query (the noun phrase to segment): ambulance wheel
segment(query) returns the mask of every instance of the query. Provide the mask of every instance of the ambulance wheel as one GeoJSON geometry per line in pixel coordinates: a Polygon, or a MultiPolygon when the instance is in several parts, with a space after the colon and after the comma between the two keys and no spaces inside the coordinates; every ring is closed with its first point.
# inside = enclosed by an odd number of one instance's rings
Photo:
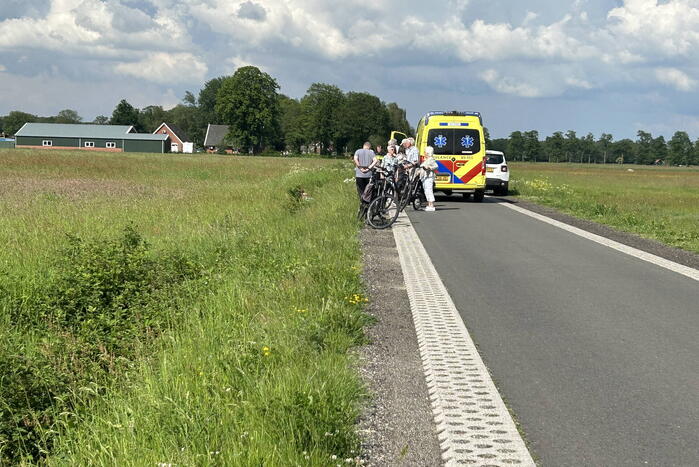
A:
{"type": "Polygon", "coordinates": [[[471,195],[471,193],[462,193],[462,196],[464,201],[468,201],[470,199],[471,195]]]}
{"type": "Polygon", "coordinates": [[[485,194],[484,190],[478,190],[473,194],[474,200],[474,202],[479,202],[479,203],[483,201],[485,194]]]}

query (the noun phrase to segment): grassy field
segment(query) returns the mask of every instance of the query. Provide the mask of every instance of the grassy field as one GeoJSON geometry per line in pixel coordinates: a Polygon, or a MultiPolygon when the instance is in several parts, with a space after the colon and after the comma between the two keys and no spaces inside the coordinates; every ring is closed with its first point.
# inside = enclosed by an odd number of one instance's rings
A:
{"type": "Polygon", "coordinates": [[[341,182],[352,174],[342,162],[322,160],[158,155],[111,155],[44,151],[0,150],[0,301],[0,464],[16,463],[62,465],[325,465],[357,456],[359,447],[354,425],[364,394],[348,349],[363,341],[364,317],[353,185],[341,182]],[[296,197],[299,186],[309,193],[311,201],[296,197]]]}
{"type": "Polygon", "coordinates": [[[699,168],[677,168],[634,166],[530,163],[515,163],[510,163],[512,175],[510,186],[513,194],[535,202],[553,207],[576,216],[592,220],[694,252],[699,252],[699,168]]]}

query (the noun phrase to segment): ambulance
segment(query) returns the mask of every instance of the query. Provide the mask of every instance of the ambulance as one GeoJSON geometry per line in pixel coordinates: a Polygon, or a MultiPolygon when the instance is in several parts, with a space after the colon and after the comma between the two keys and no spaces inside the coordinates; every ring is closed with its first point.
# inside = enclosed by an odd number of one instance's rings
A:
{"type": "MultiPolygon", "coordinates": [[[[460,193],[466,198],[473,196],[474,201],[483,202],[486,184],[486,154],[484,133],[481,114],[477,112],[443,112],[439,111],[426,114],[420,121],[416,130],[416,145],[421,155],[424,155],[426,146],[432,146],[434,150],[434,157],[438,165],[435,190],[450,195],[454,193],[460,193]]],[[[392,132],[391,137],[400,140],[406,136],[399,132],[392,132]]]]}

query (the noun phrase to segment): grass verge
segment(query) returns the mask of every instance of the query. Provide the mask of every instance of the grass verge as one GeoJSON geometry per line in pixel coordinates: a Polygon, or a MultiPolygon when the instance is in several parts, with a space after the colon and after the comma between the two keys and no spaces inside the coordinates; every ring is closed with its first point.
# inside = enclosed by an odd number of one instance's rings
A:
{"type": "Polygon", "coordinates": [[[342,183],[349,171],[340,161],[202,156],[111,155],[42,151],[0,151],[0,241],[9,246],[0,256],[0,319],[3,323],[0,366],[11,370],[0,385],[0,458],[3,462],[57,465],[320,465],[357,457],[359,445],[354,429],[363,390],[348,350],[363,341],[363,315],[353,187],[342,183]],[[310,200],[295,198],[299,186],[311,196],[310,200]]]}
{"type": "Polygon", "coordinates": [[[699,254],[699,168],[677,168],[609,165],[605,166],[574,164],[522,163],[510,163],[513,178],[510,183],[512,194],[537,203],[553,207],[569,214],[605,224],[699,254]]]}

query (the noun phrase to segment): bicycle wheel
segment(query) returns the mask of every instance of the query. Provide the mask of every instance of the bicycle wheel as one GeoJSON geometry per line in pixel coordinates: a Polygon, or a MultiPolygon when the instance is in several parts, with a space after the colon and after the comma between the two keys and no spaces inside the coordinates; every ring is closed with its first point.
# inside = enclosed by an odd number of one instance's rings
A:
{"type": "Polygon", "coordinates": [[[411,197],[412,206],[414,210],[418,211],[423,210],[426,204],[426,198],[422,184],[423,183],[418,183],[415,187],[411,197]]]}
{"type": "Polygon", "coordinates": [[[388,196],[383,196],[373,200],[369,205],[367,212],[367,221],[372,228],[377,229],[384,229],[390,227],[396,220],[400,212],[399,207],[392,197],[388,196]]]}
{"type": "Polygon", "coordinates": [[[419,211],[424,210],[425,206],[425,202],[424,202],[422,197],[418,196],[417,196],[413,199],[412,206],[415,211],[419,211]]]}

